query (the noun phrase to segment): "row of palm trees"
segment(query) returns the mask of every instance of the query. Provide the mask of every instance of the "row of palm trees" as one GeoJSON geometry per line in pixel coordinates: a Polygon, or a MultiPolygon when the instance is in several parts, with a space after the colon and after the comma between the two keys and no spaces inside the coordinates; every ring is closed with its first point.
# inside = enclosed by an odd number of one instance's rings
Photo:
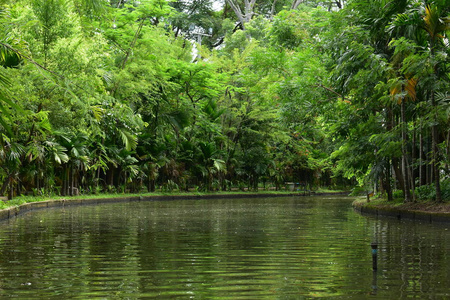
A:
{"type": "Polygon", "coordinates": [[[393,198],[392,182],[403,191],[405,202],[415,201],[414,191],[416,186],[433,184],[436,192],[436,201],[442,201],[440,184],[443,176],[449,176],[444,167],[448,160],[445,156],[448,152],[446,138],[448,134],[448,95],[449,80],[448,41],[446,35],[450,29],[449,7],[440,1],[386,1],[353,1],[356,22],[366,35],[359,36],[357,31],[349,31],[349,36],[357,36],[354,43],[345,50],[336,69],[342,92],[360,106],[358,114],[365,114],[365,118],[373,119],[372,124],[379,124],[373,135],[369,140],[366,132],[362,133],[360,146],[364,144],[373,148],[372,154],[364,150],[373,162],[371,176],[375,181],[380,180],[389,200],[393,198]],[[359,80],[365,84],[365,89],[350,84],[359,80]],[[394,146],[399,142],[400,147],[394,146]]]}
{"type": "MultiPolygon", "coordinates": [[[[162,143],[158,145],[153,144],[146,148],[141,143],[134,149],[127,150],[125,146],[113,143],[109,140],[92,140],[87,134],[80,132],[54,132],[43,135],[35,134],[30,141],[19,141],[14,137],[7,139],[0,151],[0,160],[2,184],[0,193],[11,198],[22,194],[45,195],[75,195],[81,193],[87,194],[103,192],[151,192],[159,188],[164,191],[197,189],[204,190],[228,190],[233,187],[257,189],[263,181],[279,188],[283,186],[285,181],[290,181],[303,171],[304,166],[287,166],[280,161],[272,159],[264,152],[264,147],[258,148],[254,146],[246,150],[245,159],[241,156],[230,158],[226,161],[224,149],[220,149],[216,143],[202,140],[186,141],[178,149],[169,149],[177,142],[162,143]]],[[[311,173],[309,179],[314,180],[311,173]]]]}

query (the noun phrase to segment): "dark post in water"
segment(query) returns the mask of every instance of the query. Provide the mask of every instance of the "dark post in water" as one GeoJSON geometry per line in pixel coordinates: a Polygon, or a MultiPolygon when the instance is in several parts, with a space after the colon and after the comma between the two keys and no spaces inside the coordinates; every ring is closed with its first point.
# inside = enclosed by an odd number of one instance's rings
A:
{"type": "Polygon", "coordinates": [[[376,242],[372,242],[371,244],[372,252],[373,270],[376,271],[377,269],[377,255],[378,249],[377,251],[378,244],[376,242]]]}

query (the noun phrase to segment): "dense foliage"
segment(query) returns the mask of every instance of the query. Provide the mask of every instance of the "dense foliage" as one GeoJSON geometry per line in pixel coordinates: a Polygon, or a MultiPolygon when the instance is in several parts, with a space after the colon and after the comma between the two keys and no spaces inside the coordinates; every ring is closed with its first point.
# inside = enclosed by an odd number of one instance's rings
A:
{"type": "Polygon", "coordinates": [[[374,188],[391,198],[395,189],[403,190],[405,201],[414,201],[418,190],[420,196],[428,194],[440,202],[449,198],[450,105],[449,14],[450,6],[447,0],[427,1],[356,0],[347,2],[226,0],[225,4],[211,1],[117,0],[17,0],[0,2],[0,164],[1,194],[11,197],[24,193],[70,195],[84,193],[198,189],[203,190],[228,190],[232,188],[281,188],[287,182],[294,182],[310,189],[318,186],[339,187],[358,185],[367,190],[374,188]]]}

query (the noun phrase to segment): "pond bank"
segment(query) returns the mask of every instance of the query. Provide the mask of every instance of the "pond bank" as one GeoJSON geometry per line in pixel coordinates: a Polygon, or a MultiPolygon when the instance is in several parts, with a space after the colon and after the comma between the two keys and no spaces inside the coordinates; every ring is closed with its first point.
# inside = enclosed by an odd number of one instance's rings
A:
{"type": "Polygon", "coordinates": [[[187,200],[204,199],[202,198],[215,199],[252,198],[261,197],[280,197],[303,196],[337,195],[348,195],[348,192],[320,192],[307,194],[303,192],[294,192],[290,193],[247,193],[213,194],[200,194],[154,195],[120,196],[100,198],[72,198],[68,197],[52,200],[37,201],[24,203],[17,206],[13,206],[0,210],[0,222],[34,210],[59,207],[67,207],[79,205],[93,205],[107,203],[134,202],[147,201],[167,201],[180,200],[182,199],[187,200]]]}
{"type": "Polygon", "coordinates": [[[358,199],[352,203],[353,209],[363,215],[367,215],[377,217],[388,217],[400,219],[405,219],[431,223],[450,223],[450,204],[448,203],[439,204],[435,203],[416,203],[390,204],[383,201],[377,201],[377,200],[369,202],[363,199],[358,199]]]}

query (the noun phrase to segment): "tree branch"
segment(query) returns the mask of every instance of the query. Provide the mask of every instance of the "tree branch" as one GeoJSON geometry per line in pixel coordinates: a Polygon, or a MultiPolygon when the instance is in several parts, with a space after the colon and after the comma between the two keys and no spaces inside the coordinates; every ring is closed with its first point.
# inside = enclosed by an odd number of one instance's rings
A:
{"type": "Polygon", "coordinates": [[[341,94],[340,94],[332,89],[332,88],[327,87],[321,84],[316,84],[318,85],[313,85],[313,87],[319,87],[324,89],[340,97],[344,100],[347,98],[341,94]]]}
{"type": "Polygon", "coordinates": [[[61,79],[65,79],[65,77],[64,76],[54,72],[55,71],[52,71],[35,61],[30,57],[22,53],[18,50],[14,48],[8,44],[0,42],[0,45],[12,51],[21,57],[25,58],[33,64],[42,69],[60,78],[61,79]]]}
{"type": "Polygon", "coordinates": [[[292,3],[291,8],[293,10],[297,9],[299,5],[304,1],[302,0],[296,0],[292,3]]]}
{"type": "Polygon", "coordinates": [[[226,3],[228,3],[234,12],[241,24],[244,24],[245,20],[244,21],[244,17],[240,8],[233,0],[226,0],[226,3]]]}

